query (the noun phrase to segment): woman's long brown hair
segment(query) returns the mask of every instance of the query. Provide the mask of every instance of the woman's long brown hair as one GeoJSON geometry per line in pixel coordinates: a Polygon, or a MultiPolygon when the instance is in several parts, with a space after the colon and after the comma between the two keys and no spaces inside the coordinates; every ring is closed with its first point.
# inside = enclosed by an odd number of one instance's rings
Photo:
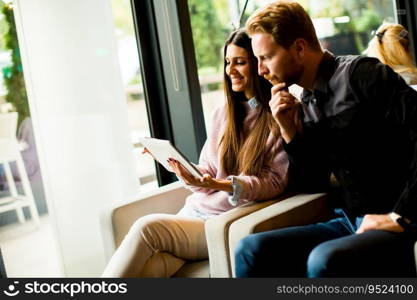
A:
{"type": "Polygon", "coordinates": [[[268,104],[271,97],[271,84],[266,80],[257,74],[257,60],[253,53],[251,45],[251,40],[244,30],[240,29],[231,33],[224,46],[224,56],[225,58],[228,45],[232,44],[245,49],[249,56],[250,77],[249,84],[252,84],[258,104],[256,108],[258,111],[258,117],[253,128],[244,140],[243,133],[245,110],[241,102],[247,100],[243,92],[233,92],[230,79],[226,73],[226,61],[224,61],[224,85],[227,102],[226,123],[225,130],[220,142],[219,148],[222,166],[226,173],[230,175],[236,175],[240,174],[260,176],[263,168],[271,157],[266,152],[266,145],[269,134],[272,133],[278,137],[279,133],[278,126],[273,118],[268,104]]]}

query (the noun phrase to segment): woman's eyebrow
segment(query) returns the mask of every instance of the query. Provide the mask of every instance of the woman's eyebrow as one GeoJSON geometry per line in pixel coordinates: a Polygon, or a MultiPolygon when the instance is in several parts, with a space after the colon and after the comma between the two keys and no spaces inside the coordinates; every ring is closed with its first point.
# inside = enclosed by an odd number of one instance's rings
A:
{"type": "Polygon", "coordinates": [[[229,59],[237,59],[241,58],[248,59],[248,57],[246,56],[235,56],[229,57],[227,56],[224,58],[229,59]]]}

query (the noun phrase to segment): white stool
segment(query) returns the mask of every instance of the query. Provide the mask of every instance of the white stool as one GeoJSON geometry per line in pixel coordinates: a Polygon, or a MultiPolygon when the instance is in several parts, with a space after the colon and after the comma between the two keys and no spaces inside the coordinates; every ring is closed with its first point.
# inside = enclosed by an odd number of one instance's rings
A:
{"type": "Polygon", "coordinates": [[[25,222],[25,218],[23,212],[23,207],[29,207],[32,218],[36,225],[39,225],[39,216],[36,207],[35,202],[30,184],[20,152],[19,144],[16,137],[17,121],[18,117],[17,113],[4,113],[0,115],[0,164],[4,167],[7,183],[11,194],[12,195],[0,198],[0,213],[12,210],[16,210],[18,218],[21,223],[25,222]],[[24,195],[18,193],[10,166],[11,162],[16,162],[17,168],[21,181],[24,195]]]}

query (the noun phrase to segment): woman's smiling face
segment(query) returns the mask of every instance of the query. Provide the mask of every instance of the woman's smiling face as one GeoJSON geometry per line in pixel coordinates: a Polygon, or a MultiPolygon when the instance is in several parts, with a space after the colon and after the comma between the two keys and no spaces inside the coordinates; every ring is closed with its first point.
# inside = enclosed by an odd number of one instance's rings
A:
{"type": "Polygon", "coordinates": [[[230,43],[227,47],[225,60],[226,62],[226,67],[225,71],[228,77],[230,78],[232,90],[235,92],[244,92],[247,97],[253,94],[252,89],[253,91],[252,84],[250,78],[251,67],[250,64],[247,51],[243,48],[230,43]]]}

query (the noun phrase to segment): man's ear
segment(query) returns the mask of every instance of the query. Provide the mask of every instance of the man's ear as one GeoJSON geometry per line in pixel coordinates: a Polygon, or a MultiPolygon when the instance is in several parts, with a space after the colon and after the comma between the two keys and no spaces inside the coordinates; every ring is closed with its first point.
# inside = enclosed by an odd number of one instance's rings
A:
{"type": "Polygon", "coordinates": [[[307,43],[305,39],[299,38],[295,40],[293,45],[293,49],[296,55],[299,59],[303,59],[305,56],[305,52],[307,47],[307,43]]]}

